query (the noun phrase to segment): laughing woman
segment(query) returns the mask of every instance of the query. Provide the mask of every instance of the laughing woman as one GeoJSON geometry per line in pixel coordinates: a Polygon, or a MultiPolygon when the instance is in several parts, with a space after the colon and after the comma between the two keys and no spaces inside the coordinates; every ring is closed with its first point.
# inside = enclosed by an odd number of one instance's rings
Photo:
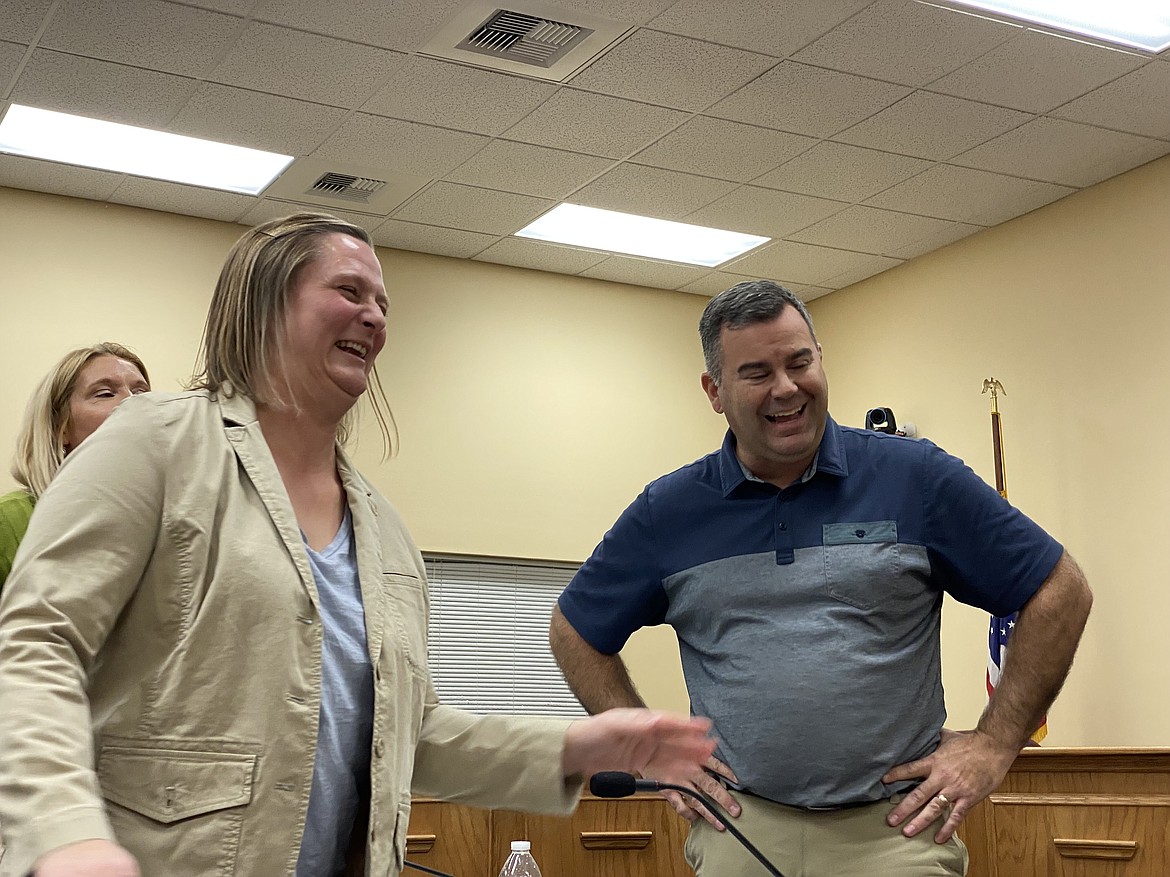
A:
{"type": "Polygon", "coordinates": [[[371,394],[383,425],[388,411],[372,366],[386,339],[387,299],[379,263],[364,230],[326,215],[298,214],[246,232],[230,252],[212,299],[195,391],[130,399],[80,449],[38,508],[0,606],[0,812],[9,850],[0,863],[2,877],[132,877],[397,875],[402,868],[411,792],[492,807],[567,813],[577,803],[580,776],[602,769],[639,770],[668,778],[702,763],[713,749],[706,722],[636,710],[615,711],[572,723],[471,715],[437,702],[426,663],[427,592],[419,553],[393,508],[354,467],[342,449],[352,408],[361,396],[371,394]]]}

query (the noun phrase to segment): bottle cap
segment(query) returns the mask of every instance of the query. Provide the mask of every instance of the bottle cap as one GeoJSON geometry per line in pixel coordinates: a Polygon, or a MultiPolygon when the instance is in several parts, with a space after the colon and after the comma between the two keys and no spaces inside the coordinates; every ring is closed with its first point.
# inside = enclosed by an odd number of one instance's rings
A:
{"type": "Polygon", "coordinates": [[[531,848],[531,842],[526,840],[516,840],[511,842],[511,852],[530,852],[531,848]]]}

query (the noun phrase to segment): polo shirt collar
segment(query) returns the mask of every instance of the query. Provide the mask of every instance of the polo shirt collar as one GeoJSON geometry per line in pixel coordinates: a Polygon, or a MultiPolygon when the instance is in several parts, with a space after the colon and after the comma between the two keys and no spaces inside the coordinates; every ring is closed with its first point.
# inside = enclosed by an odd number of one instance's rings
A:
{"type": "MultiPolygon", "coordinates": [[[[840,428],[831,417],[827,417],[826,428],[817,452],[812,463],[800,480],[802,482],[809,480],[816,474],[821,473],[843,477],[848,476],[848,465],[840,428]]],[[[726,433],[719,455],[719,470],[723,495],[727,497],[743,483],[752,480],[736,455],[736,439],[730,428],[726,433]]]]}

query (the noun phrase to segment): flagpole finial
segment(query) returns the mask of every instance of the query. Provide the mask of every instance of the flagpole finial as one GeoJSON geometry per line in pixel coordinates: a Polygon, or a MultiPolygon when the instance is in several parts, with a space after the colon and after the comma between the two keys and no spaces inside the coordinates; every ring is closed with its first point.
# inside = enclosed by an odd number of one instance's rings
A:
{"type": "Polygon", "coordinates": [[[1000,381],[992,377],[984,380],[981,394],[986,394],[989,390],[991,394],[992,410],[993,413],[998,413],[998,395],[1002,394],[1006,396],[1006,391],[1000,381]]]}

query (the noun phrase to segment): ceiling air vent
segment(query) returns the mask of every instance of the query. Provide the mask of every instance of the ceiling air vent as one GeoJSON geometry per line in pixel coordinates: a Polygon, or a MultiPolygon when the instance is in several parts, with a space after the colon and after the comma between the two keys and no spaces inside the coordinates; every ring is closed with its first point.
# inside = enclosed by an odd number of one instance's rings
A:
{"type": "Polygon", "coordinates": [[[262,194],[265,199],[287,203],[290,213],[305,205],[324,207],[327,212],[354,213],[386,216],[429,183],[431,178],[395,172],[387,168],[305,158],[297,158],[262,194]]]}
{"type": "Polygon", "coordinates": [[[564,82],[633,30],[632,24],[587,14],[573,8],[567,9],[542,0],[507,0],[507,9],[497,5],[502,0],[473,0],[443,24],[419,51],[423,55],[473,66],[555,82],[564,82]]]}
{"type": "Polygon", "coordinates": [[[506,59],[543,68],[550,68],[579,43],[593,33],[593,29],[509,10],[496,10],[492,16],[484,22],[455,48],[506,59]]]}
{"type": "Polygon", "coordinates": [[[326,172],[304,194],[331,197],[362,204],[369,203],[372,197],[386,185],[385,181],[356,176],[335,172],[326,172]]]}

